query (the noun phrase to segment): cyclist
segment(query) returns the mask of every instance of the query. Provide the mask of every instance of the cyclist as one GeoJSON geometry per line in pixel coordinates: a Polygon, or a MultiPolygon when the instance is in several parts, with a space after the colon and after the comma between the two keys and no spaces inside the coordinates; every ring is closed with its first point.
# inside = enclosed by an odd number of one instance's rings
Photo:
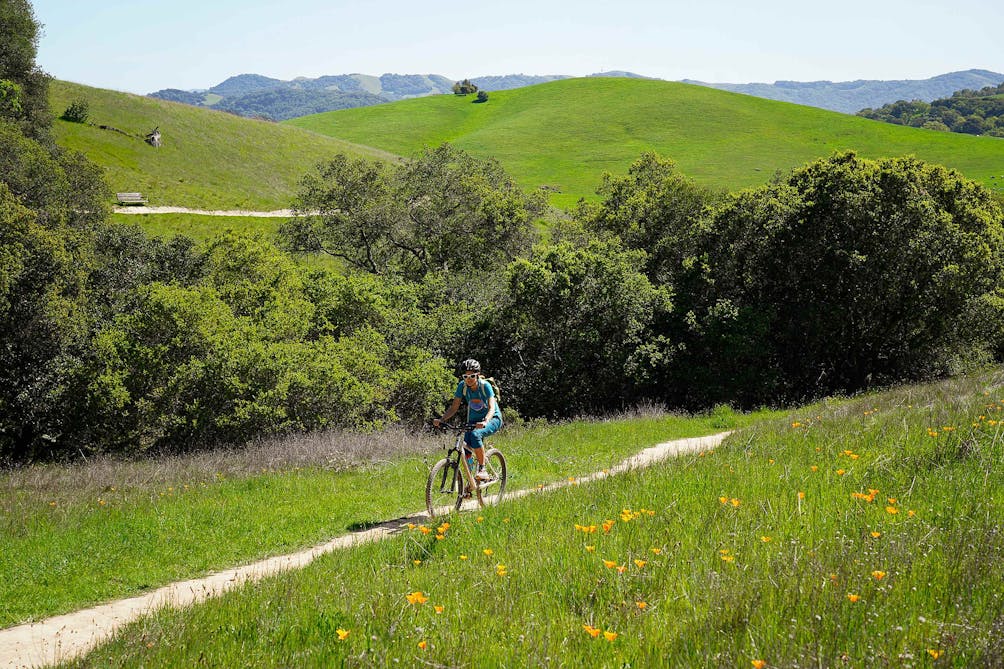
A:
{"type": "MultiPolygon", "coordinates": [[[[481,376],[481,364],[475,359],[466,359],[460,365],[461,378],[454,393],[453,402],[442,417],[433,421],[435,428],[458,412],[462,400],[466,400],[468,405],[467,422],[474,425],[475,429],[465,433],[464,438],[468,448],[474,452],[478,465],[476,477],[480,482],[490,480],[490,476],[484,469],[485,458],[483,444],[483,438],[496,433],[502,426],[501,410],[497,403],[492,385],[481,376]]],[[[472,464],[470,458],[467,463],[472,464]]]]}

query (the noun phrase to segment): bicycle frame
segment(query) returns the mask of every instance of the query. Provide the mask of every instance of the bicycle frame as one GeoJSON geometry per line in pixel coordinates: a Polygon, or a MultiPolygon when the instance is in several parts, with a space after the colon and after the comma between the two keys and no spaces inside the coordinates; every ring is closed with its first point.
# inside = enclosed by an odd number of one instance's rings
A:
{"type": "Polygon", "coordinates": [[[455,425],[443,423],[441,428],[453,430],[458,433],[452,446],[446,447],[447,452],[445,457],[434,465],[430,472],[426,487],[426,498],[427,508],[431,516],[437,516],[436,506],[446,506],[445,501],[450,500],[449,505],[458,510],[463,506],[464,498],[475,497],[479,506],[483,506],[497,503],[504,493],[507,479],[505,457],[498,449],[486,447],[484,452],[485,462],[490,478],[485,481],[479,480],[467,462],[468,454],[472,452],[466,445],[464,435],[477,427],[473,424],[455,425]],[[495,486],[497,490],[483,494],[495,486]]]}

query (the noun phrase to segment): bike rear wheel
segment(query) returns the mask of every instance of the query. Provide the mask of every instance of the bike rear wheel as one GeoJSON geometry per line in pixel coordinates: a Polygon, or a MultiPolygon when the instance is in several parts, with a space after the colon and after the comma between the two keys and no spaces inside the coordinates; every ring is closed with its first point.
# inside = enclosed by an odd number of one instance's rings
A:
{"type": "Polygon", "coordinates": [[[426,487],[426,507],[430,517],[446,515],[460,508],[463,501],[463,477],[459,470],[457,462],[449,458],[443,458],[434,465],[429,474],[426,487]]]}
{"type": "Polygon", "coordinates": [[[485,471],[491,476],[488,481],[479,483],[479,496],[482,506],[492,506],[499,503],[504,494],[507,483],[507,467],[504,455],[498,449],[490,448],[485,451],[485,471]]]}

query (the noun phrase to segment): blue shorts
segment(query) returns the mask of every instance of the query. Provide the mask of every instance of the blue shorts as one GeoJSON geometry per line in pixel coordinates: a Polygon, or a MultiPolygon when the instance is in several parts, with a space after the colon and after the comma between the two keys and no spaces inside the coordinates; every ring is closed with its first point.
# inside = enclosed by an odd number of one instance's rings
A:
{"type": "Polygon", "coordinates": [[[502,420],[497,416],[493,416],[487,423],[486,427],[478,429],[465,433],[464,438],[468,447],[474,450],[478,450],[483,448],[483,439],[497,432],[502,426],[502,420]]]}

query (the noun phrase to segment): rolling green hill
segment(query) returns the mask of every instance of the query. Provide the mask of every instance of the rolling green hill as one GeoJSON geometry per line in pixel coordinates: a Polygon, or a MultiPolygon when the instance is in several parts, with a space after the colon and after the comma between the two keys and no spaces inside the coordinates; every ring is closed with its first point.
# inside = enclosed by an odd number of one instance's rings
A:
{"type": "Polygon", "coordinates": [[[473,97],[434,96],[372,107],[338,111],[290,120],[286,124],[404,155],[413,155],[424,147],[448,141],[476,155],[495,157],[526,187],[548,186],[560,192],[552,197],[552,204],[565,207],[594,192],[604,171],[622,173],[643,151],[654,150],[675,160],[685,173],[705,185],[733,190],[764,183],[778,170],[786,170],[839,149],[853,149],[870,158],[910,154],[955,168],[999,192],[1004,192],[1004,141],[895,126],[843,114],[680,83],[636,79],[589,78],[564,80],[508,91],[492,92],[486,104],[472,104],[473,97]]]}
{"type": "Polygon", "coordinates": [[[143,192],[152,204],[203,208],[268,210],[288,207],[299,179],[318,162],[340,152],[373,157],[394,158],[378,150],[355,146],[341,140],[292,127],[237,117],[229,114],[156,99],[53,80],[50,91],[50,105],[56,117],[74,100],[85,99],[90,109],[87,125],[56,120],[54,130],[58,145],[80,151],[104,169],[112,192],[143,192]],[[142,141],[141,136],[158,126],[163,138],[163,146],[155,149],[142,141]],[[109,126],[129,134],[98,128],[99,124],[109,126]]]}

